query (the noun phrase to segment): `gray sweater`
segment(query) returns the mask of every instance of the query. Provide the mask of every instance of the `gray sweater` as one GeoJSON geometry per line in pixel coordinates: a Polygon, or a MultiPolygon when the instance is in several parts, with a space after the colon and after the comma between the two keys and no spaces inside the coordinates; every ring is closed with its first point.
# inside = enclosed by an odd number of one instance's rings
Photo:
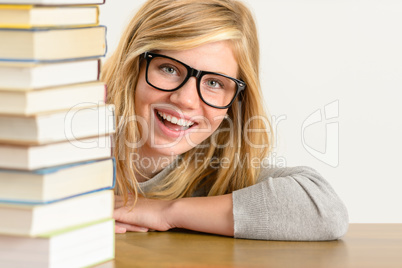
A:
{"type": "MultiPolygon", "coordinates": [[[[332,240],[337,239],[344,235],[348,228],[348,216],[346,208],[329,184],[320,174],[310,167],[295,167],[279,168],[270,166],[262,168],[258,183],[250,187],[244,188],[233,192],[233,209],[235,238],[274,240],[312,241],[321,240],[332,240]]],[[[142,191],[146,193],[154,185],[158,184],[172,169],[171,165],[146,182],[139,183],[142,191]]]]}

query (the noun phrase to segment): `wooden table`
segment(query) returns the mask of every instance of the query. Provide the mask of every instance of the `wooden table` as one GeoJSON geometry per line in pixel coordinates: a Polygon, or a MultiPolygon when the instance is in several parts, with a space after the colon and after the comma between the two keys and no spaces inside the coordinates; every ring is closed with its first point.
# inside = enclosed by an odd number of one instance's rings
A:
{"type": "Polygon", "coordinates": [[[177,232],[173,231],[167,232],[132,233],[116,235],[116,256],[115,260],[100,265],[101,268],[144,267],[169,267],[176,268],[193,267],[197,268],[210,267],[311,267],[360,267],[364,268],[375,267],[388,268],[395,267],[402,268],[402,224],[351,224],[348,233],[341,240],[324,242],[295,242],[267,241],[236,239],[190,232],[177,232]]]}

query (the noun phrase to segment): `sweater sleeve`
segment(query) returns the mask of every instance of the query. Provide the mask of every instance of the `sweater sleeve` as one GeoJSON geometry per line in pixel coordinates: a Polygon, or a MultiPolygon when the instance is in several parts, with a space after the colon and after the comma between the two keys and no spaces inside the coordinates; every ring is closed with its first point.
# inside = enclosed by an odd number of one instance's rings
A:
{"type": "Polygon", "coordinates": [[[318,172],[308,167],[281,168],[271,167],[261,169],[260,182],[252,186],[233,192],[233,209],[235,237],[239,238],[273,240],[313,241],[338,239],[347,232],[348,224],[348,216],[346,208],[329,184],[318,172]]]}

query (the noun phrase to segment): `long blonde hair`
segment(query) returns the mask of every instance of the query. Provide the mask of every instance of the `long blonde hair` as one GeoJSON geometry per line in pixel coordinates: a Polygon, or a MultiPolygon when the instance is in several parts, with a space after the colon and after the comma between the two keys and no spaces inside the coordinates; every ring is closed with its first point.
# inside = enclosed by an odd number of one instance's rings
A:
{"type": "Polygon", "coordinates": [[[271,151],[272,137],[271,126],[264,110],[259,80],[259,46],[254,19],[248,8],[237,0],[149,0],[140,9],[132,19],[125,31],[116,50],[104,65],[101,78],[108,86],[108,102],[115,104],[117,128],[114,147],[114,153],[117,163],[117,194],[123,195],[126,200],[129,193],[138,194],[138,185],[132,165],[130,156],[134,149],[129,146],[140,140],[138,127],[135,120],[134,95],[140,69],[140,57],[144,52],[156,50],[185,50],[212,42],[227,40],[231,42],[239,68],[239,78],[248,85],[240,97],[241,102],[235,101],[228,111],[231,120],[224,120],[212,136],[200,144],[205,146],[198,146],[183,154],[176,166],[163,180],[161,185],[153,188],[152,192],[146,193],[149,198],[173,199],[190,196],[199,188],[207,189],[207,195],[222,195],[255,184],[260,170],[254,163],[260,161],[271,151]],[[219,159],[224,159],[226,165],[217,169],[207,163],[219,159]],[[194,156],[202,154],[206,164],[199,165],[194,156]],[[229,141],[232,143],[227,146],[217,146],[229,141]],[[255,131],[244,131],[244,125],[255,131]]]}

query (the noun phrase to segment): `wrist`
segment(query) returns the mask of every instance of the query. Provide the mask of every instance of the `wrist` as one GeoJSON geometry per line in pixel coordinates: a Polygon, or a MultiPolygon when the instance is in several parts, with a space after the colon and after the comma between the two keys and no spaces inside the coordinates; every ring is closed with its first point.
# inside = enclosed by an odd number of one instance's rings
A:
{"type": "Polygon", "coordinates": [[[183,208],[179,208],[181,207],[183,202],[182,203],[183,198],[178,198],[180,199],[171,200],[169,201],[169,205],[166,212],[166,218],[171,228],[184,228],[183,223],[182,225],[181,217],[183,212],[183,208]]]}
{"type": "Polygon", "coordinates": [[[233,236],[234,232],[234,225],[233,214],[232,197],[231,193],[226,195],[207,197],[190,197],[177,199],[171,201],[167,214],[167,218],[171,228],[182,228],[202,232],[219,234],[229,236],[233,236]]]}

